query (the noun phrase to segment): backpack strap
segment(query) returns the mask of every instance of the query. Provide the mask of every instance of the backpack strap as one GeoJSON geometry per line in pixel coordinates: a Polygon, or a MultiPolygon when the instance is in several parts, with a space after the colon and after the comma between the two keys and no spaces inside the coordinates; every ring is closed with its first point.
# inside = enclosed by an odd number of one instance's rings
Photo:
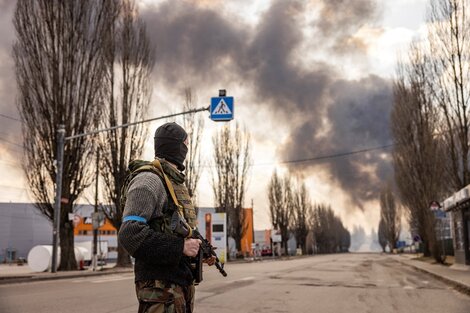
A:
{"type": "MultiPolygon", "coordinates": [[[[159,160],[155,159],[152,163],[163,175],[167,188],[169,192],[174,203],[177,207],[180,217],[184,219],[183,207],[179,202],[177,199],[173,186],[171,182],[165,173],[159,160]]],[[[193,228],[189,227],[189,235],[186,237],[191,237],[192,233],[192,229],[193,228]]]]}
{"type": "Polygon", "coordinates": [[[173,186],[171,182],[165,173],[163,169],[159,160],[154,160],[152,163],[163,175],[164,180],[170,194],[174,203],[175,203],[178,208],[178,209],[182,209],[182,207],[179,203],[176,196],[173,186]]]}

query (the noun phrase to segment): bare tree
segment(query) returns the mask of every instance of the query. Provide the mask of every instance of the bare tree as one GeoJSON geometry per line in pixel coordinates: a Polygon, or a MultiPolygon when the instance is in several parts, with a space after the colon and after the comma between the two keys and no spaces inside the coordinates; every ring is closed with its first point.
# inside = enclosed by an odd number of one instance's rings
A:
{"type": "MultiPolygon", "coordinates": [[[[105,105],[102,121],[102,127],[108,128],[145,119],[148,111],[151,94],[151,82],[150,78],[154,63],[153,51],[151,47],[144,22],[140,18],[135,4],[133,0],[111,1],[108,11],[114,18],[113,27],[107,35],[106,49],[107,55],[107,72],[103,78],[106,83],[106,93],[103,98],[105,105]]],[[[102,153],[101,163],[102,167],[101,174],[104,180],[105,196],[106,200],[109,205],[103,206],[104,213],[118,231],[122,222],[122,208],[120,207],[121,189],[126,177],[128,163],[141,155],[147,135],[147,127],[144,123],[127,128],[121,128],[100,134],[99,142],[102,153]]],[[[116,266],[131,266],[130,256],[118,243],[118,257],[116,266]]]]}
{"type": "Polygon", "coordinates": [[[237,250],[240,250],[240,242],[246,230],[244,224],[244,210],[243,206],[246,189],[247,177],[250,166],[250,136],[246,131],[242,131],[237,123],[233,131],[228,124],[224,126],[213,136],[215,172],[212,183],[217,212],[223,212],[227,213],[228,225],[228,232],[229,236],[233,237],[236,243],[237,250]]]}
{"type": "Polygon", "coordinates": [[[450,173],[450,183],[454,190],[459,190],[470,183],[470,164],[469,160],[470,146],[470,122],[469,117],[470,83],[470,43],[468,39],[470,35],[470,12],[467,0],[431,0],[428,28],[428,42],[430,49],[430,69],[427,79],[430,85],[429,94],[438,105],[443,116],[443,133],[447,150],[450,158],[449,165],[447,169],[450,173]]]}
{"type": "Polygon", "coordinates": [[[387,183],[382,189],[380,193],[381,220],[383,222],[385,237],[387,241],[391,251],[396,248],[400,233],[401,229],[401,217],[400,208],[395,199],[395,197],[392,191],[391,183],[387,183]]]}
{"type": "Polygon", "coordinates": [[[306,239],[309,231],[308,222],[308,218],[311,205],[305,183],[302,183],[295,188],[293,195],[294,208],[293,213],[293,224],[292,226],[296,237],[297,245],[302,249],[302,253],[306,254],[307,249],[306,244],[306,239]]]}
{"type": "MultiPolygon", "coordinates": [[[[185,183],[189,193],[193,200],[196,207],[197,205],[197,201],[196,192],[201,173],[203,162],[201,156],[200,146],[202,138],[202,134],[204,127],[204,120],[202,116],[193,114],[183,116],[183,127],[186,131],[188,135],[188,154],[185,163],[185,168],[186,178],[185,183]]],[[[197,100],[192,91],[191,88],[185,88],[185,95],[184,110],[188,111],[196,108],[197,104],[197,100]]]]}
{"type": "Polygon", "coordinates": [[[294,212],[294,197],[292,191],[290,177],[280,178],[275,171],[268,186],[268,194],[270,213],[271,221],[274,228],[280,231],[282,243],[281,245],[284,249],[286,256],[288,252],[287,247],[287,242],[289,238],[289,231],[292,225],[292,221],[294,212]]]}
{"type": "Polygon", "coordinates": [[[396,181],[401,201],[407,210],[410,221],[410,226],[422,237],[424,244],[424,255],[430,255],[431,251],[436,258],[440,253],[432,247],[437,247],[434,225],[434,218],[429,209],[429,203],[444,196],[445,190],[446,173],[445,169],[446,155],[442,142],[442,137],[439,131],[440,118],[438,109],[433,100],[431,86],[428,82],[429,74],[429,59],[418,45],[414,44],[410,49],[408,65],[398,64],[398,76],[394,84],[394,100],[391,117],[392,134],[396,144],[393,153],[393,161],[396,181]]]}
{"type": "MultiPolygon", "coordinates": [[[[60,124],[65,125],[66,136],[85,133],[96,127],[98,118],[101,114],[103,89],[103,79],[106,69],[102,40],[109,31],[111,24],[107,9],[107,1],[84,0],[80,1],[66,0],[18,0],[13,21],[17,36],[13,49],[19,92],[17,106],[23,121],[23,132],[25,151],[24,171],[38,208],[48,219],[53,220],[54,186],[56,179],[56,170],[55,163],[57,147],[56,133],[60,124]]],[[[77,268],[74,253],[73,224],[68,218],[68,213],[72,213],[75,201],[91,183],[93,175],[90,167],[94,143],[91,138],[83,137],[67,141],[65,147],[61,205],[60,242],[61,254],[59,270],[72,270],[77,268]]]]}

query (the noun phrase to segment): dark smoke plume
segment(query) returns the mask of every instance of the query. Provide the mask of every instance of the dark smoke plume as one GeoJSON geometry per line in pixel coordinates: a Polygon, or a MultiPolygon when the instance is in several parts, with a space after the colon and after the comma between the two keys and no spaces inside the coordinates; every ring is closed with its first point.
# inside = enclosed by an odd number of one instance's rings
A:
{"type": "Polygon", "coordinates": [[[141,12],[142,17],[146,21],[148,32],[153,40],[156,50],[155,78],[164,80],[169,86],[184,88],[188,82],[202,86],[209,81],[217,81],[222,76],[229,72],[225,67],[230,65],[230,61],[237,60],[239,51],[246,44],[247,32],[240,27],[236,27],[237,23],[230,23],[217,12],[199,7],[183,1],[168,1],[158,6],[141,12]]]}
{"type": "Polygon", "coordinates": [[[378,14],[376,1],[366,0],[318,0],[314,2],[320,2],[322,7],[319,15],[321,18],[316,20],[313,26],[318,30],[322,40],[331,45],[332,50],[340,54],[353,53],[357,50],[364,50],[366,44],[360,40],[354,37],[355,32],[368,23],[374,20],[378,14]]]}
{"type": "MultiPolygon", "coordinates": [[[[189,80],[198,82],[200,87],[213,85],[219,80],[244,82],[250,87],[261,105],[269,106],[276,116],[292,127],[289,139],[279,150],[282,159],[299,159],[313,156],[333,154],[388,144],[390,140],[389,127],[389,112],[391,104],[391,90],[389,82],[377,76],[370,76],[356,81],[344,79],[339,71],[332,65],[320,61],[304,68],[294,62],[299,56],[299,47],[306,39],[301,30],[302,16],[311,5],[302,1],[274,1],[254,28],[246,27],[216,11],[182,2],[169,1],[143,13],[157,47],[157,65],[156,76],[165,80],[168,86],[178,86],[178,82],[189,80]]],[[[292,166],[293,171],[308,174],[320,167],[329,171],[332,180],[351,196],[355,205],[360,205],[365,201],[376,198],[380,181],[391,176],[390,160],[385,149],[342,158],[325,160],[321,163],[308,163],[292,166]]],[[[318,50],[338,55],[352,48],[353,36],[359,29],[377,17],[376,2],[368,0],[313,1],[320,17],[311,25],[317,33],[318,50]]],[[[360,48],[353,53],[362,53],[360,48]]]]}
{"type": "MultiPolygon", "coordinates": [[[[390,82],[376,76],[370,76],[357,80],[349,80],[332,64],[320,61],[311,62],[306,66],[297,61],[307,54],[320,52],[333,58],[351,54],[360,55],[365,51],[366,45],[354,36],[363,26],[373,22],[378,15],[376,2],[371,0],[315,0],[310,1],[274,0],[256,25],[248,25],[237,19],[235,14],[196,5],[188,1],[167,1],[157,6],[140,10],[156,49],[156,64],[154,77],[172,91],[178,93],[185,87],[189,85],[197,90],[212,89],[231,84],[242,85],[255,97],[254,101],[274,112],[272,117],[290,125],[289,140],[277,151],[281,160],[298,159],[344,152],[388,144],[390,140],[388,119],[391,102],[390,82]],[[318,17],[309,25],[315,34],[313,39],[306,38],[301,28],[306,26],[304,17],[307,10],[315,9],[318,17]],[[306,43],[310,47],[314,47],[314,51],[305,51],[300,48],[306,43]]],[[[332,182],[338,184],[359,207],[363,202],[377,197],[377,186],[381,180],[392,175],[387,150],[383,150],[299,165],[292,165],[292,170],[305,175],[313,173],[320,168],[329,172],[332,182]]],[[[12,81],[12,70],[6,71],[0,66],[0,82],[12,81]]],[[[11,49],[11,44],[0,38],[0,52],[11,49]]],[[[4,103],[13,103],[14,99],[4,99],[9,96],[2,93],[0,100],[4,103]]],[[[9,25],[10,39],[14,29],[9,25]]]]}

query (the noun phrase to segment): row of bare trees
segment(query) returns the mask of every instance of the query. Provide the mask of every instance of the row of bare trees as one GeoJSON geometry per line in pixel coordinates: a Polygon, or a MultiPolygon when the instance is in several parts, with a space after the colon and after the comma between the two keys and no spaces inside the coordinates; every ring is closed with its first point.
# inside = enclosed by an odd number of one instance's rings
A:
{"type": "MultiPolygon", "coordinates": [[[[139,19],[134,1],[128,0],[81,1],[65,0],[40,0],[36,1],[18,0],[13,22],[16,30],[17,39],[13,49],[19,90],[17,106],[22,118],[25,154],[24,170],[38,207],[49,219],[53,220],[54,187],[57,174],[55,164],[57,145],[56,135],[59,125],[65,125],[66,137],[89,132],[100,127],[110,127],[139,120],[146,114],[150,97],[149,76],[153,67],[153,55],[144,25],[139,19]]],[[[100,136],[79,138],[65,142],[61,208],[60,239],[61,257],[60,270],[71,270],[76,268],[73,238],[73,226],[67,215],[74,211],[74,204],[93,180],[93,164],[90,160],[98,149],[102,150],[101,166],[106,188],[106,200],[112,204],[105,213],[116,228],[120,227],[122,214],[119,210],[120,187],[129,160],[141,154],[146,132],[144,125],[111,131],[100,136]]],[[[129,264],[129,257],[121,253],[120,264],[129,264]]]]}
{"type": "Polygon", "coordinates": [[[467,39],[470,34],[469,6],[468,0],[430,0],[427,37],[422,42],[415,42],[411,45],[407,58],[398,65],[398,75],[394,84],[394,104],[391,117],[392,131],[396,144],[393,154],[396,181],[401,201],[407,210],[412,231],[420,236],[424,243],[424,255],[433,255],[437,261],[443,262],[436,236],[435,227],[436,221],[429,208],[431,202],[440,200],[453,191],[459,190],[470,183],[469,142],[470,123],[469,119],[470,79],[470,47],[467,39]]]}
{"type": "MultiPolygon", "coordinates": [[[[18,36],[14,48],[17,81],[19,86],[18,109],[22,117],[25,152],[24,170],[38,207],[52,222],[53,217],[54,187],[56,176],[57,129],[61,124],[65,125],[66,137],[89,132],[98,128],[110,128],[146,119],[151,93],[151,74],[154,64],[154,55],[144,24],[140,18],[134,0],[75,1],[71,0],[18,0],[13,22],[18,36]]],[[[123,213],[120,208],[121,186],[125,178],[129,161],[138,158],[142,153],[144,142],[147,138],[147,127],[143,123],[130,127],[115,129],[98,135],[66,141],[64,160],[60,232],[61,262],[58,270],[71,270],[76,268],[74,253],[73,226],[67,215],[73,212],[75,202],[92,183],[94,162],[89,161],[100,151],[100,173],[104,183],[104,200],[108,205],[100,207],[114,227],[119,231],[123,213]]],[[[243,205],[250,162],[250,138],[246,131],[236,125],[234,130],[226,125],[213,137],[215,170],[213,174],[213,188],[217,210],[228,214],[228,233],[239,243],[243,233],[243,205]]],[[[189,153],[186,161],[187,187],[193,197],[201,174],[202,165],[200,146],[204,123],[201,117],[190,115],[183,118],[183,127],[187,130],[189,138],[189,153]]],[[[191,90],[186,89],[184,110],[194,109],[197,102],[191,90]]],[[[124,249],[118,247],[118,266],[130,266],[130,258],[124,249]]]]}
{"type": "Polygon", "coordinates": [[[305,183],[296,182],[289,176],[281,177],[275,172],[272,176],[268,188],[268,196],[271,222],[274,228],[280,231],[282,241],[281,245],[284,249],[284,253],[287,254],[287,242],[291,232],[295,235],[298,247],[302,249],[302,253],[305,254],[313,250],[318,253],[330,253],[348,251],[350,244],[350,236],[349,232],[343,225],[340,218],[336,216],[331,208],[322,204],[312,205],[305,183]],[[310,232],[313,236],[312,247],[308,247],[308,239],[310,232]]]}
{"type": "Polygon", "coordinates": [[[311,223],[313,231],[314,245],[314,249],[316,253],[329,253],[348,252],[351,242],[351,236],[349,231],[344,226],[340,218],[336,216],[331,207],[323,204],[317,204],[311,213],[311,223]]]}

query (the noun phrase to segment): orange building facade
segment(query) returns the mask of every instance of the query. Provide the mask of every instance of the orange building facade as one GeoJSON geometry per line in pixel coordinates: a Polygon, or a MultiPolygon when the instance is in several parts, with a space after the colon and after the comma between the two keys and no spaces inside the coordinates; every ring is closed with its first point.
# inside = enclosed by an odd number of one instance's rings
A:
{"type": "MultiPolygon", "coordinates": [[[[93,231],[92,218],[90,217],[86,217],[84,218],[80,218],[80,220],[78,224],[74,227],[74,236],[91,236],[93,235],[93,231]]],[[[103,236],[117,236],[117,231],[116,229],[107,218],[106,218],[103,225],[98,230],[98,235],[103,236]]]]}
{"type": "Polygon", "coordinates": [[[254,233],[253,212],[253,208],[246,208],[244,212],[244,234],[241,240],[241,250],[243,254],[243,255],[247,256],[248,255],[252,255],[252,245],[254,242],[254,233]]]}

